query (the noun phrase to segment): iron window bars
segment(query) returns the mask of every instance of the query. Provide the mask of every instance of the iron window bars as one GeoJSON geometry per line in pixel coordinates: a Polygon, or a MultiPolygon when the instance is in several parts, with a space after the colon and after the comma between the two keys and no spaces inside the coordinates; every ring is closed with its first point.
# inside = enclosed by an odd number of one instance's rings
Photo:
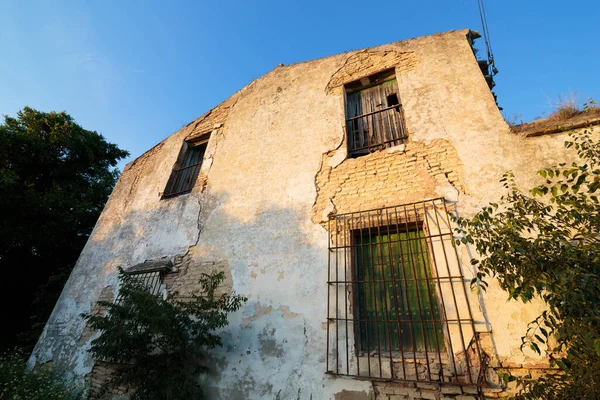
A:
{"type": "Polygon", "coordinates": [[[173,197],[191,192],[197,180],[206,150],[208,142],[208,137],[204,136],[202,140],[194,142],[185,142],[181,151],[180,160],[175,165],[165,188],[162,198],[166,198],[173,197]]]}
{"type": "Polygon", "coordinates": [[[470,306],[468,293],[454,241],[446,203],[443,198],[378,209],[330,216],[328,223],[329,236],[327,342],[327,373],[331,374],[379,380],[441,382],[481,386],[485,384],[485,368],[470,306]]]}
{"type": "Polygon", "coordinates": [[[346,126],[348,138],[348,145],[349,155],[355,157],[367,154],[371,152],[398,145],[403,143],[407,137],[402,108],[397,92],[397,84],[393,70],[389,70],[353,83],[346,85],[346,126]]]}
{"type": "MultiPolygon", "coordinates": [[[[163,285],[163,271],[153,271],[149,272],[135,272],[131,273],[125,272],[126,275],[143,290],[147,290],[151,295],[156,296],[162,293],[163,285]]],[[[123,300],[122,294],[119,293],[116,300],[116,303],[121,303],[123,300]]]]}
{"type": "Polygon", "coordinates": [[[142,288],[149,291],[153,295],[159,295],[163,289],[163,276],[172,270],[173,265],[171,260],[165,258],[154,260],[147,260],[142,263],[130,267],[124,271],[125,274],[142,288]]]}
{"type": "Polygon", "coordinates": [[[137,283],[142,287],[148,290],[152,295],[156,295],[160,294],[162,286],[162,276],[161,271],[155,271],[153,272],[138,273],[129,275],[132,280],[137,283]]]}

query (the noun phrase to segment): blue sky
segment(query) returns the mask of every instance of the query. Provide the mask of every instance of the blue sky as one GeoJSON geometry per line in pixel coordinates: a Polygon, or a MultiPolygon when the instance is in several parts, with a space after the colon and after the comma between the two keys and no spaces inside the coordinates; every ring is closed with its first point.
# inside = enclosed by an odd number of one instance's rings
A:
{"type": "MultiPolygon", "coordinates": [[[[476,0],[436,0],[376,2],[342,1],[189,1],[28,1],[6,0],[0,3],[0,114],[13,116],[26,105],[44,111],[67,110],[83,127],[101,132],[108,140],[130,151],[132,159],[280,63],[289,64],[352,50],[448,30],[466,28],[481,30],[476,0]]],[[[561,1],[549,0],[487,0],[485,4],[492,44],[498,69],[496,93],[506,116],[526,121],[546,116],[559,96],[568,97],[575,90],[581,103],[590,97],[600,100],[600,3],[596,0],[561,1]]],[[[476,45],[483,50],[481,38],[476,45]]]]}

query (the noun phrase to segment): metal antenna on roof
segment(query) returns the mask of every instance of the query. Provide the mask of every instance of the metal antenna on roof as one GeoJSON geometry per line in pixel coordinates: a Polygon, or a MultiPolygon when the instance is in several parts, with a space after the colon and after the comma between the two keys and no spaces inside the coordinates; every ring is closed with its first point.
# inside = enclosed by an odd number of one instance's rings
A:
{"type": "Polygon", "coordinates": [[[482,31],[486,47],[489,69],[490,76],[497,74],[497,70],[495,66],[494,58],[492,49],[491,45],[490,36],[488,28],[487,19],[483,0],[477,0],[480,17],[482,25],[482,31]]]}

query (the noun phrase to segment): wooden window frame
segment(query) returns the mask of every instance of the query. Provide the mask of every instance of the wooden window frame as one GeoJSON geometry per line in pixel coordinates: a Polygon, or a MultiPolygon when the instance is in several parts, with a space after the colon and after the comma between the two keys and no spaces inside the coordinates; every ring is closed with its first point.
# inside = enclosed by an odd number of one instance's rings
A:
{"type": "Polygon", "coordinates": [[[182,146],[176,162],[173,167],[168,181],[162,194],[161,199],[165,199],[177,197],[192,192],[194,188],[201,171],[202,166],[210,138],[210,133],[207,133],[194,140],[185,141],[182,146]],[[194,161],[194,154],[189,154],[194,151],[198,151],[198,159],[194,161]],[[188,157],[192,157],[190,161],[187,160],[188,157]],[[185,162],[190,162],[189,166],[185,162]]]}
{"type": "Polygon", "coordinates": [[[407,135],[403,111],[396,78],[395,69],[387,69],[344,85],[344,108],[346,136],[349,157],[357,157],[369,154],[373,152],[405,143],[407,135]],[[393,91],[378,100],[378,104],[361,99],[361,96],[357,97],[360,92],[381,86],[380,91],[385,92],[385,85],[392,82],[395,87],[393,91]],[[362,107],[367,107],[366,112],[362,107]]]}

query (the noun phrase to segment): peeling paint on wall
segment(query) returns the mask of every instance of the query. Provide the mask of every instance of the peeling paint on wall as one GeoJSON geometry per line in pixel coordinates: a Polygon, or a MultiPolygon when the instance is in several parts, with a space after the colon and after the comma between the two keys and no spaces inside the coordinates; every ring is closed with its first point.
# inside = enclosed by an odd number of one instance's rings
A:
{"type": "MultiPolygon", "coordinates": [[[[458,214],[466,217],[502,195],[501,174],[510,168],[515,171],[518,183],[528,187],[535,182],[535,170],[566,155],[562,147],[564,134],[523,139],[510,133],[497,108],[466,39],[467,29],[410,40],[277,68],[245,87],[220,105],[178,131],[125,168],[72,273],[30,359],[31,365],[51,361],[80,377],[106,369],[86,353],[92,336],[79,314],[93,310],[97,301],[115,296],[118,288],[117,269],[165,257],[174,262],[174,272],[164,276],[165,286],[183,296],[197,293],[199,274],[215,269],[226,273],[225,291],[236,291],[249,299],[240,311],[230,316],[230,325],[221,331],[224,347],[211,353],[211,374],[202,379],[213,398],[250,399],[274,398],[279,391],[282,398],[295,398],[298,389],[315,399],[386,399],[451,397],[466,400],[479,394],[470,387],[458,393],[455,386],[385,383],[339,378],[326,373],[327,288],[328,236],[322,224],[331,214],[370,209],[438,197],[448,198],[458,214]],[[347,158],[343,84],[394,67],[409,139],[402,145],[355,158],[347,158]],[[161,200],[161,196],[184,141],[211,134],[197,184],[190,194],[161,200]]],[[[485,295],[470,293],[485,346],[495,367],[533,368],[542,364],[532,353],[519,353],[520,339],[531,317],[541,309],[541,304],[528,305],[528,312],[519,303],[506,303],[506,294],[492,283],[485,295]]],[[[465,278],[473,274],[466,267],[474,249],[459,254],[465,278]]],[[[503,389],[490,388],[485,396],[493,398],[503,389]]]]}

